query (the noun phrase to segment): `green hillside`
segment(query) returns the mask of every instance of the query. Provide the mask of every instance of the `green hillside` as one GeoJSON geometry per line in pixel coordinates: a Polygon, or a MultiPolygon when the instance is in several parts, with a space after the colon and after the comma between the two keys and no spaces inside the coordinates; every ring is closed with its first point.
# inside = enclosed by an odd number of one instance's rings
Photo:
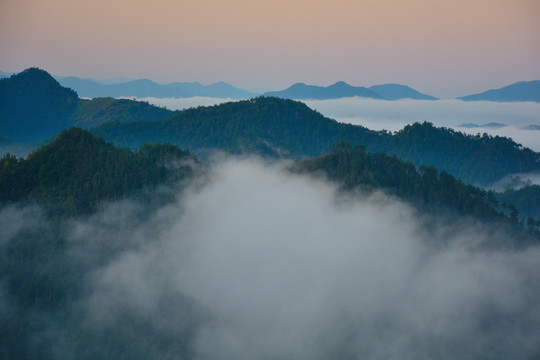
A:
{"type": "Polygon", "coordinates": [[[164,121],[127,123],[107,123],[90,131],[95,134],[102,136],[118,145],[135,148],[146,142],[166,142],[178,145],[204,157],[212,150],[222,150],[233,154],[246,153],[257,153],[269,156],[300,158],[315,156],[331,152],[332,145],[344,140],[355,145],[363,145],[368,152],[382,152],[396,155],[417,165],[433,165],[469,183],[482,185],[492,183],[509,174],[540,169],[540,154],[520,146],[508,138],[487,135],[479,136],[466,135],[447,128],[438,128],[430,123],[408,125],[402,130],[393,134],[386,131],[373,131],[361,126],[339,123],[320,114],[300,102],[270,97],[262,97],[254,99],[186,110],[164,121]]]}
{"type": "Polygon", "coordinates": [[[146,145],[136,152],[126,149],[117,148],[85,130],[77,128],[71,128],[58,135],[54,141],[31,154],[27,159],[19,159],[9,154],[0,159],[0,203],[13,203],[21,201],[38,201],[60,207],[62,213],[75,213],[91,211],[102,201],[120,199],[144,187],[150,187],[187,176],[190,168],[171,169],[165,166],[168,161],[192,158],[188,153],[169,145],[146,145]]]}
{"type": "Polygon", "coordinates": [[[367,153],[364,147],[343,142],[336,146],[330,154],[297,162],[293,167],[293,171],[318,175],[324,174],[327,179],[340,183],[348,190],[359,188],[370,191],[377,190],[383,190],[408,202],[420,210],[431,214],[438,213],[449,215],[471,216],[482,221],[518,231],[525,228],[528,234],[540,239],[540,223],[532,219],[524,226],[519,220],[517,207],[509,202],[499,202],[496,194],[461,182],[445,171],[439,172],[434,166],[421,166],[417,170],[412,163],[401,160],[394,156],[390,156],[380,153],[367,153]]]}

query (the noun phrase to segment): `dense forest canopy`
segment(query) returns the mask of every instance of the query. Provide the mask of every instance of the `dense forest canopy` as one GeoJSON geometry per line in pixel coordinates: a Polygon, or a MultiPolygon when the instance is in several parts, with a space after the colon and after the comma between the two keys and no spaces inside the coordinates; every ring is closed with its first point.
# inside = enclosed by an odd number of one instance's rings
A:
{"type": "Polygon", "coordinates": [[[350,143],[342,142],[334,147],[332,153],[319,157],[298,162],[293,169],[302,173],[323,174],[331,180],[339,182],[348,190],[358,188],[370,190],[381,189],[414,205],[418,208],[431,213],[436,212],[472,216],[485,222],[503,224],[510,228],[516,229],[525,228],[530,235],[540,239],[540,222],[529,216],[526,224],[518,218],[519,212],[518,208],[513,204],[504,200],[511,196],[502,194],[499,198],[504,201],[499,202],[495,193],[466,184],[444,171],[439,172],[435,167],[422,165],[417,170],[411,162],[402,161],[395,156],[389,156],[382,153],[367,153],[362,145],[353,147],[350,143]]]}
{"type": "Polygon", "coordinates": [[[190,174],[190,169],[187,165],[174,168],[168,166],[173,161],[187,160],[196,161],[189,153],[170,145],[145,145],[135,152],[128,149],[117,148],[85,130],[78,128],[70,128],[57,136],[55,140],[29,155],[27,159],[19,159],[9,154],[3,157],[0,162],[0,203],[15,203],[23,200],[45,202],[55,206],[59,206],[62,213],[73,214],[92,211],[103,201],[120,199],[145,187],[150,187],[177,180],[190,174]]]}
{"type": "Polygon", "coordinates": [[[343,140],[355,145],[363,145],[368,152],[383,152],[412,162],[416,165],[433,165],[452,174],[467,183],[483,185],[493,183],[508,174],[540,170],[540,154],[519,145],[509,138],[486,135],[468,135],[446,128],[438,128],[428,122],[412,124],[393,134],[387,131],[373,131],[361,126],[340,123],[325,117],[300,102],[270,97],[262,97],[254,99],[186,110],[166,120],[154,122],[120,123],[108,123],[91,130],[94,134],[102,136],[118,145],[136,148],[146,142],[170,142],[204,157],[213,148],[234,154],[245,153],[258,153],[268,156],[301,158],[321,155],[330,152],[333,145],[343,140]]]}
{"type": "Polygon", "coordinates": [[[118,145],[137,149],[145,143],[172,143],[203,157],[216,150],[234,154],[253,153],[274,157],[304,158],[329,153],[333,145],[343,140],[355,145],[363,145],[368,152],[383,152],[413,162],[416,166],[433,165],[470,184],[489,185],[509,174],[540,170],[540,155],[504,137],[484,135],[468,135],[446,128],[438,128],[428,122],[412,124],[397,132],[373,131],[363,127],[340,123],[328,118],[298,102],[270,97],[261,97],[248,100],[173,112],[144,102],[124,99],[100,98],[89,100],[79,98],[75,92],[62,86],[44,70],[32,68],[0,81],[0,143],[7,144],[22,142],[44,141],[70,126],[86,128],[118,145]]]}
{"type": "MultiPolygon", "coordinates": [[[[133,359],[162,358],[171,355],[187,359],[196,358],[197,337],[206,329],[213,329],[218,318],[212,316],[207,307],[180,290],[184,284],[176,278],[162,277],[164,268],[178,262],[177,256],[158,251],[172,240],[162,233],[162,227],[176,226],[181,235],[193,223],[210,229],[217,224],[203,222],[205,214],[224,200],[211,191],[202,195],[205,208],[196,202],[194,212],[184,222],[178,219],[192,202],[188,201],[167,215],[167,205],[173,203],[168,192],[160,199],[160,187],[173,188],[172,200],[189,180],[192,184],[206,183],[207,168],[201,165],[195,157],[173,145],[144,145],[137,151],[117,147],[83,129],[70,128],[58,135],[55,140],[21,160],[9,154],[0,159],[0,219],[11,219],[13,228],[4,229],[7,240],[0,243],[0,318],[2,325],[0,340],[0,358],[49,359],[67,358],[90,359],[133,359]],[[93,319],[92,306],[118,309],[104,320],[93,319]],[[132,263],[141,261],[154,271],[145,272],[138,268],[122,268],[122,260],[132,263]],[[145,282],[135,284],[136,294],[122,293],[142,273],[145,282]],[[120,286],[108,277],[110,269],[119,271],[121,278],[120,286]],[[145,296],[156,299],[156,309],[146,307],[145,296]],[[114,297],[99,299],[100,286],[105,286],[105,292],[114,297]],[[133,297],[133,303],[123,304],[123,296],[133,297]],[[143,291],[150,284],[161,292],[143,291]],[[141,254],[158,252],[147,260],[141,254]],[[161,235],[169,242],[157,242],[161,235]],[[157,323],[148,319],[156,316],[157,323]]],[[[504,246],[519,249],[538,242],[540,223],[535,220],[519,221],[517,208],[497,198],[496,194],[465,184],[448,173],[429,166],[415,167],[412,163],[381,153],[368,153],[364,147],[342,142],[333,147],[330,154],[294,163],[287,176],[293,177],[325,175],[326,179],[342,184],[345,192],[361,189],[365,192],[382,191],[407,202],[421,213],[458,219],[464,216],[495,226],[506,234],[504,246]]],[[[226,221],[218,224],[219,246],[227,246],[220,229],[225,225],[237,228],[248,226],[246,218],[242,217],[232,224],[226,221]]],[[[253,250],[250,242],[231,250],[235,259],[253,250]]],[[[507,319],[496,311],[488,311],[490,321],[501,324],[507,319]]],[[[190,255],[202,244],[197,230],[196,242],[186,249],[190,255]]],[[[335,348],[325,349],[328,354],[340,354],[343,347],[339,341],[335,348]]],[[[215,264],[204,262],[198,270],[206,274],[215,264]]],[[[279,185],[270,196],[288,196],[279,185]]],[[[275,232],[274,217],[263,220],[275,232]]],[[[190,190],[190,199],[200,192],[198,185],[190,190]]],[[[232,203],[242,203],[253,194],[247,194],[232,203]]],[[[310,247],[309,237],[301,245],[310,247]]],[[[221,251],[212,261],[220,261],[221,251]]],[[[283,258],[283,249],[279,249],[279,258],[283,258]]]]}

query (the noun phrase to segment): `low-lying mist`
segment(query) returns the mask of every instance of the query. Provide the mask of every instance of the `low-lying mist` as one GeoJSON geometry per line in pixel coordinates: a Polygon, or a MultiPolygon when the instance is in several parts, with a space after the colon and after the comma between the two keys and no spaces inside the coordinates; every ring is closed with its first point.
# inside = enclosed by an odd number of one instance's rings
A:
{"type": "Polygon", "coordinates": [[[387,101],[355,97],[331,100],[314,100],[304,101],[308,106],[337,121],[361,125],[374,130],[383,130],[398,131],[408,124],[427,121],[439,126],[449,127],[462,132],[474,135],[478,133],[510,137],[517,142],[536,151],[540,151],[540,130],[534,130],[536,126],[540,126],[540,103],[530,102],[508,102],[504,103],[485,101],[477,101],[471,102],[449,99],[435,101],[406,99],[394,101],[387,101]],[[492,123],[507,125],[502,127],[494,126],[483,126],[492,123]],[[461,125],[472,124],[480,126],[474,128],[461,125]]]}
{"type": "MultiPolygon", "coordinates": [[[[93,333],[90,343],[110,345],[115,337],[132,337],[144,345],[144,358],[180,358],[179,353],[194,359],[445,359],[531,359],[540,357],[540,287],[540,248],[534,247],[519,250],[490,245],[494,233],[482,225],[461,218],[428,230],[424,217],[407,205],[383,194],[341,193],[336,186],[319,179],[289,174],[284,163],[266,163],[256,159],[228,159],[214,164],[205,180],[196,182],[173,202],[145,216],[141,205],[130,201],[114,203],[90,218],[65,225],[69,256],[77,266],[85,267],[81,296],[67,304],[50,351],[58,358],[82,358],[69,334],[75,332],[93,333]],[[146,336],[148,329],[169,341],[156,342],[146,336]]],[[[12,208],[0,212],[0,224],[21,223],[27,218],[36,218],[31,211],[12,208]]],[[[2,233],[4,246],[22,229],[18,227],[2,233]]],[[[10,296],[3,291],[0,295],[0,306],[4,308],[10,296]]],[[[28,341],[32,344],[45,337],[41,332],[28,341]]]]}

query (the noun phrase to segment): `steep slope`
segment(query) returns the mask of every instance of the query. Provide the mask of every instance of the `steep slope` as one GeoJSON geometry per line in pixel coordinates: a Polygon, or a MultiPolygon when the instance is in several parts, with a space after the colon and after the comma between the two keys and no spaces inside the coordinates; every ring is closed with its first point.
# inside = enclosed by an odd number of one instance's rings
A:
{"type": "Polygon", "coordinates": [[[166,120],[157,122],[111,123],[95,128],[92,132],[118,144],[135,148],[146,142],[168,142],[204,156],[209,150],[221,150],[233,153],[246,153],[253,152],[273,156],[282,156],[300,158],[320,155],[331,151],[332,145],[344,140],[354,144],[364,145],[369,152],[383,152],[396,155],[417,165],[432,164],[458,177],[467,183],[486,184],[496,181],[508,174],[540,169],[540,154],[521,147],[510,139],[499,137],[466,135],[446,128],[437,128],[428,123],[410,125],[395,134],[384,131],[372,131],[364,127],[341,123],[323,116],[300,102],[270,97],[261,97],[256,99],[186,110],[166,120]]]}
{"type": "Polygon", "coordinates": [[[275,97],[293,99],[315,99],[319,100],[330,99],[334,99],[346,97],[352,97],[356,96],[379,99],[384,99],[384,97],[379,94],[364,87],[355,87],[341,81],[327,87],[323,87],[303,84],[304,83],[297,83],[286,89],[281,91],[268,92],[264,94],[264,96],[271,97],[275,97]]]}
{"type": "Polygon", "coordinates": [[[426,100],[438,100],[438,98],[418,92],[418,91],[410,87],[405,85],[395,84],[383,84],[369,87],[369,89],[377,93],[386,99],[391,100],[407,99],[426,100]]]}
{"type": "Polygon", "coordinates": [[[480,101],[482,100],[500,102],[520,102],[529,101],[540,102],[540,80],[533,81],[527,81],[518,82],[498,89],[494,89],[481,93],[457,98],[466,101],[480,101]]]}
{"type": "MultiPolygon", "coordinates": [[[[363,146],[352,147],[350,143],[342,142],[334,147],[333,151],[329,154],[295,163],[293,171],[302,173],[323,174],[328,179],[339,182],[346,189],[351,190],[359,187],[365,190],[383,190],[404,200],[425,211],[449,214],[473,216],[483,221],[502,224],[517,230],[523,227],[519,224],[515,206],[509,204],[499,205],[495,194],[470,185],[465,184],[444,171],[440,172],[433,166],[420,166],[418,171],[413,164],[381,153],[371,154],[366,152],[363,146]]],[[[532,224],[529,229],[539,239],[540,233],[536,229],[536,225],[532,224]]]]}
{"type": "Polygon", "coordinates": [[[24,200],[37,200],[59,206],[62,212],[75,213],[93,210],[102,201],[122,198],[145,186],[153,186],[178,177],[187,175],[187,168],[179,170],[166,167],[168,161],[192,158],[188,153],[170,145],[146,145],[137,152],[133,152],[127,149],[119,149],[84,130],[77,128],[71,128],[59,134],[54,141],[34,152],[26,159],[18,159],[11,155],[4,156],[0,162],[0,203],[13,202],[24,200]]]}
{"type": "Polygon", "coordinates": [[[76,92],[71,89],[63,87],[47,72],[36,68],[31,68],[5,79],[0,79],[0,133],[16,142],[23,143],[42,141],[73,125],[84,127],[92,127],[111,121],[137,121],[143,119],[151,121],[164,119],[175,113],[171,111],[144,103],[129,100],[99,99],[87,100],[79,98],[76,92]]]}
{"type": "Polygon", "coordinates": [[[25,142],[40,140],[57,133],[72,124],[70,117],[77,105],[78,97],[74,91],[63,87],[46,72],[36,68],[30,68],[16,75],[0,80],[0,133],[16,141],[25,142]]]}

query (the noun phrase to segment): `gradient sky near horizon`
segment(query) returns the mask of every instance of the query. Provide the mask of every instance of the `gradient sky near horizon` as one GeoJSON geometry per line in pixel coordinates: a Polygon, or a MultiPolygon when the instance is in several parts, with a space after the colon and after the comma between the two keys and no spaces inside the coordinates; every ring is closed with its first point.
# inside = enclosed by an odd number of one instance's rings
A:
{"type": "Polygon", "coordinates": [[[327,86],[341,79],[359,87],[391,82],[406,84],[426,93],[440,97],[455,97],[501,87],[517,81],[540,79],[540,0],[328,0],[152,0],[0,0],[0,71],[17,72],[34,65],[60,76],[90,77],[99,79],[119,77],[148,78],[158,82],[199,81],[206,84],[222,80],[243,88],[281,89],[298,82],[327,86]]]}

